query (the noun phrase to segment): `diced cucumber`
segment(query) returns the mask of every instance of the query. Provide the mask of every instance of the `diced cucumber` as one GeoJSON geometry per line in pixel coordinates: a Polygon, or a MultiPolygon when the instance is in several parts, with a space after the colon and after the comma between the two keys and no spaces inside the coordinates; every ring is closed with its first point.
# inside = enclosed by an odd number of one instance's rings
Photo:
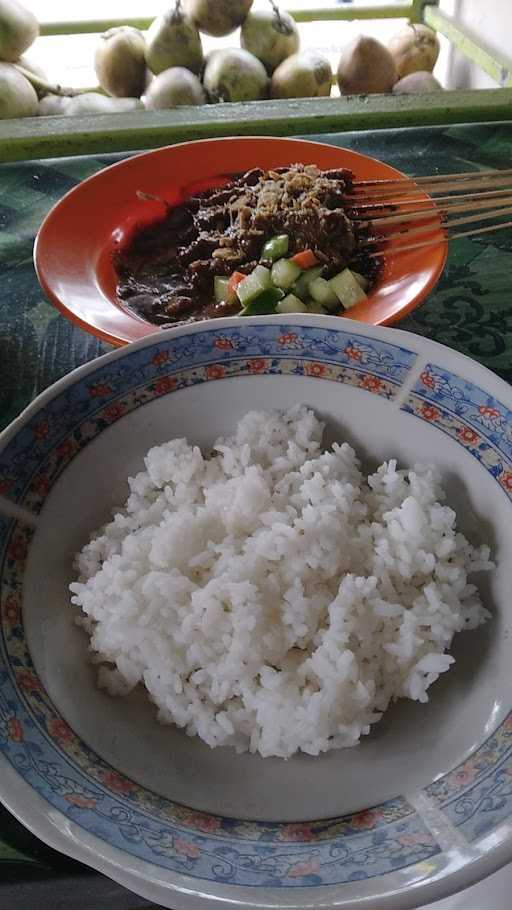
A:
{"type": "Polygon", "coordinates": [[[251,300],[238,315],[241,316],[251,316],[273,314],[276,310],[276,305],[281,301],[284,296],[283,290],[276,288],[267,288],[257,297],[251,300]]]}
{"type": "Polygon", "coordinates": [[[261,283],[265,288],[269,288],[272,286],[270,270],[263,265],[259,264],[255,268],[252,273],[256,275],[261,283]]]}
{"type": "Polygon", "coordinates": [[[241,303],[245,306],[248,304],[271,286],[270,270],[259,264],[251,273],[238,284],[237,289],[237,294],[241,303]]]}
{"type": "Polygon", "coordinates": [[[314,300],[327,309],[336,309],[339,305],[338,299],[333,289],[328,281],[320,277],[316,277],[310,284],[309,291],[314,300]]]}
{"type": "Polygon", "coordinates": [[[323,266],[320,265],[304,271],[299,277],[292,288],[292,292],[302,299],[306,299],[309,295],[309,289],[311,282],[320,276],[323,270],[323,266]]]}
{"type": "Polygon", "coordinates": [[[271,280],[274,285],[285,290],[289,289],[295,283],[301,272],[301,268],[289,260],[283,258],[276,261],[272,267],[271,274],[271,280]]]}
{"type": "Polygon", "coordinates": [[[308,308],[305,303],[292,293],[290,293],[276,305],[276,312],[282,313],[308,312],[308,308]]]}
{"type": "Polygon", "coordinates": [[[362,289],[366,292],[368,289],[370,283],[368,279],[363,275],[356,271],[350,268],[351,273],[358,283],[362,289]]]}
{"type": "Polygon", "coordinates": [[[264,244],[261,254],[261,259],[274,261],[286,255],[289,247],[289,239],[288,235],[283,234],[274,236],[264,244]]]}
{"type": "Polygon", "coordinates": [[[292,293],[301,299],[305,299],[307,296],[307,289],[304,282],[305,273],[302,273],[294,284],[292,285],[291,290],[292,293]]]}
{"type": "Polygon", "coordinates": [[[329,280],[329,285],[346,310],[366,299],[367,296],[350,270],[347,268],[329,280]]]}
{"type": "Polygon", "coordinates": [[[229,279],[224,277],[219,276],[215,276],[214,281],[214,297],[217,302],[224,302],[228,300],[230,295],[228,289],[229,279]]]}
{"type": "Polygon", "coordinates": [[[316,278],[321,277],[322,272],[324,268],[323,264],[312,268],[304,272],[304,278],[306,286],[309,290],[311,284],[316,278]]]}
{"type": "Polygon", "coordinates": [[[328,315],[327,310],[323,307],[317,302],[313,300],[309,300],[307,303],[307,312],[315,314],[328,315]]]}

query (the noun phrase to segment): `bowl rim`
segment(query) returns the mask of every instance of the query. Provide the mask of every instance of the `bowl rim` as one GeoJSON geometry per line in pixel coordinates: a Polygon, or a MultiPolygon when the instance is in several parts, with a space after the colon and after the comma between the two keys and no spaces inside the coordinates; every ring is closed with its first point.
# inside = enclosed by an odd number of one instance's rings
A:
{"type": "MultiPolygon", "coordinates": [[[[333,325],[331,317],[324,314],[301,314],[271,315],[244,317],[244,324],[251,325],[265,324],[298,325],[304,324],[332,330],[347,331],[376,337],[393,343],[392,339],[396,339],[396,345],[408,345],[419,354],[423,353],[424,346],[441,354],[446,352],[470,371],[476,369],[492,379],[493,387],[500,395],[510,399],[510,406],[512,410],[512,386],[490,369],[468,355],[458,351],[443,343],[404,329],[352,321],[351,323],[338,322],[333,325]]],[[[0,433],[0,451],[9,440],[30,417],[69,386],[105,364],[156,343],[191,333],[201,332],[207,327],[217,330],[240,326],[240,317],[232,316],[179,325],[154,332],[126,345],[114,348],[75,368],[41,391],[0,433]]],[[[0,493],[0,504],[4,501],[0,493]]]]}
{"type": "MultiPolygon", "coordinates": [[[[201,890],[203,882],[193,877],[173,875],[174,881],[166,880],[157,867],[131,856],[129,865],[124,859],[122,852],[93,836],[84,839],[82,831],[77,825],[79,836],[75,836],[75,824],[56,812],[49,813],[44,799],[29,786],[1,755],[0,766],[10,797],[1,797],[2,804],[25,827],[48,846],[102,874],[142,897],[170,910],[199,910],[207,907],[209,902],[224,910],[353,910],[414,910],[418,908],[430,908],[430,904],[464,891],[495,873],[512,861],[512,839],[496,846],[490,851],[451,871],[439,873],[430,880],[412,885],[406,892],[390,882],[390,889],[376,897],[372,895],[345,900],[340,894],[343,885],[295,889],[247,889],[249,896],[235,896],[234,892],[242,890],[239,886],[230,886],[230,894],[215,895],[201,890]],[[32,815],[28,820],[23,808],[27,797],[31,799],[32,815]],[[266,895],[267,899],[259,900],[257,895],[266,895]]],[[[374,881],[390,879],[398,873],[390,873],[374,881]]]]}
{"type": "MultiPolygon", "coordinates": [[[[72,823],[57,810],[48,811],[48,804],[11,766],[4,756],[0,755],[3,782],[1,800],[16,818],[50,846],[82,862],[153,901],[172,900],[175,910],[189,910],[198,905],[197,899],[215,900],[219,906],[244,908],[272,908],[276,906],[274,893],[284,907],[306,909],[321,906],[351,910],[363,907],[373,910],[406,910],[447,896],[468,887],[491,874],[512,860],[512,832],[508,821],[503,822],[497,830],[508,828],[502,841],[483,850],[469,843],[464,858],[456,863],[456,847],[451,868],[439,870],[430,880],[409,884],[404,892],[394,879],[401,874],[393,871],[374,880],[390,887],[378,895],[342,898],[343,885],[322,885],[320,890],[309,887],[298,889],[246,889],[242,886],[229,886],[229,896],[201,890],[202,880],[170,873],[174,881],[165,880],[165,873],[145,861],[131,856],[129,865],[118,849],[92,835],[75,837],[72,823]],[[235,892],[249,891],[250,898],[235,892]]],[[[460,371],[464,377],[496,395],[512,409],[512,388],[488,369],[471,358],[439,343],[411,333],[361,323],[353,327],[355,333],[389,342],[432,358],[449,355],[452,369],[460,371]]],[[[75,369],[42,392],[0,435],[0,452],[28,421],[43,407],[66,389],[103,366],[143,349],[183,335],[200,333],[212,323],[204,321],[154,333],[130,345],[107,353],[75,369]]],[[[334,329],[329,317],[298,314],[284,318],[279,316],[251,317],[245,320],[245,324],[303,325],[334,329]]],[[[23,509],[18,509],[0,496],[0,515],[22,519],[27,517],[23,509]]],[[[215,328],[221,329],[239,326],[238,316],[216,320],[215,328]]],[[[344,324],[337,324],[338,331],[345,331],[344,324]]],[[[413,376],[419,373],[416,365],[413,376]]]]}
{"type": "MultiPolygon", "coordinates": [[[[46,297],[58,311],[74,324],[103,341],[114,346],[122,346],[159,331],[165,331],[153,326],[123,306],[118,307],[110,299],[105,314],[111,307],[118,310],[120,323],[119,333],[90,321],[75,313],[69,304],[62,300],[52,282],[52,272],[46,268],[44,261],[46,254],[46,237],[56,219],[60,218],[70,199],[76,198],[77,194],[92,186],[106,174],[127,166],[135,160],[152,160],[158,156],[164,156],[182,148],[200,148],[211,144],[263,142],[318,147],[347,153],[352,156],[387,168],[399,177],[408,177],[393,165],[365,153],[324,142],[296,137],[263,136],[250,135],[215,137],[186,141],[134,154],[108,165],[79,182],[64,194],[51,208],[44,218],[35,237],[33,251],[33,263],[39,283],[46,297]],[[132,334],[137,326],[144,326],[144,335],[132,334]]],[[[421,289],[405,304],[398,311],[383,317],[376,322],[363,324],[390,325],[402,319],[420,305],[428,296],[438,282],[445,268],[448,255],[448,244],[440,228],[433,232],[439,236],[439,242],[429,249],[432,255],[437,251],[437,262],[432,264],[428,276],[421,289]]],[[[344,319],[358,320],[348,311],[342,315],[344,319]]]]}

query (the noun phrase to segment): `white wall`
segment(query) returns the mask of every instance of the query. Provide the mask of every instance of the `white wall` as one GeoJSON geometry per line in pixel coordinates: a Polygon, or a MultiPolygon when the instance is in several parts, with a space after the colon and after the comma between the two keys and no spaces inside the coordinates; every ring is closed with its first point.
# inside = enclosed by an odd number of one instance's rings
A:
{"type": "MultiPolygon", "coordinates": [[[[512,0],[441,0],[440,9],[453,17],[472,32],[479,43],[485,42],[491,50],[498,51],[512,59],[512,0]]],[[[454,89],[479,88],[497,88],[496,82],[457,50],[451,46],[443,52],[443,72],[441,77],[446,87],[454,89]]]]}

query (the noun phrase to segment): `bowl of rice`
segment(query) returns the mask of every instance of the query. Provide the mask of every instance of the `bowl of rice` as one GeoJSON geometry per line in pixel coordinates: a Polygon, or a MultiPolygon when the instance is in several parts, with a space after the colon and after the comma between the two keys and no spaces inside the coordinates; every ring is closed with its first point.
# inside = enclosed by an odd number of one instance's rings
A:
{"type": "Polygon", "coordinates": [[[512,457],[510,388],[474,361],[409,333],[311,316],[291,315],[200,322],[161,332],[81,367],[42,394],[0,437],[0,592],[3,644],[0,660],[0,799],[44,841],[163,906],[172,907],[413,908],[461,890],[512,859],[512,708],[509,690],[512,457]]]}

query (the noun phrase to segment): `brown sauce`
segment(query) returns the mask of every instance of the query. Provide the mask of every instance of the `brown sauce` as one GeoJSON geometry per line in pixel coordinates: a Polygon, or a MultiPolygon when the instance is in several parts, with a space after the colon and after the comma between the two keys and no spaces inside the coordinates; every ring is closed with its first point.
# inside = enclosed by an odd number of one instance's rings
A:
{"type": "Polygon", "coordinates": [[[168,207],[165,216],[151,225],[139,229],[125,248],[115,254],[114,263],[117,276],[117,296],[125,305],[149,322],[162,326],[235,314],[242,309],[238,303],[216,303],[214,297],[214,279],[216,275],[229,277],[235,270],[248,275],[259,261],[264,243],[276,234],[288,234],[290,255],[310,248],[325,267],[326,278],[350,262],[371,279],[375,277],[377,266],[373,260],[358,256],[359,236],[345,210],[352,183],[352,174],[346,170],[320,171],[313,166],[296,165],[268,171],[256,168],[242,175],[235,175],[229,183],[194,195],[179,205],[168,207]]]}

